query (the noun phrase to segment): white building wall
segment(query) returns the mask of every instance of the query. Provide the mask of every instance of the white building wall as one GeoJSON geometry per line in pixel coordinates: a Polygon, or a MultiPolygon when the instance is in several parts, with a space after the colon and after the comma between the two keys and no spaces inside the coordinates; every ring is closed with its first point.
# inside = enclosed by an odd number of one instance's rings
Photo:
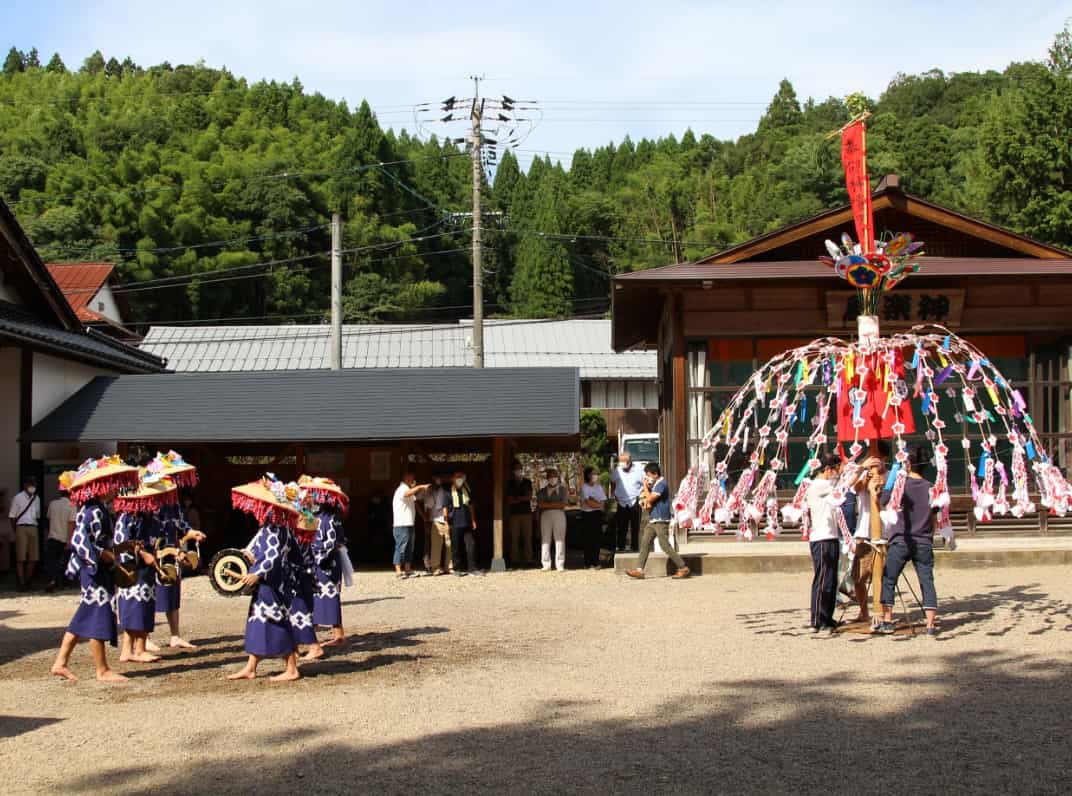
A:
{"type": "MultiPolygon", "coordinates": [[[[34,353],[32,422],[37,423],[97,375],[116,375],[111,371],[42,354],[34,353]]],[[[50,461],[60,460],[80,462],[89,457],[115,452],[117,445],[113,442],[80,445],[64,443],[34,443],[31,452],[32,458],[50,461]]]]}
{"type": "Polygon", "coordinates": [[[19,491],[19,449],[18,445],[21,378],[21,349],[4,345],[0,350],[0,430],[0,490],[6,490],[8,501],[19,491]]]}
{"type": "Polygon", "coordinates": [[[106,284],[93,298],[91,302],[86,306],[90,309],[118,323],[123,322],[117,302],[110,286],[106,284]]]}

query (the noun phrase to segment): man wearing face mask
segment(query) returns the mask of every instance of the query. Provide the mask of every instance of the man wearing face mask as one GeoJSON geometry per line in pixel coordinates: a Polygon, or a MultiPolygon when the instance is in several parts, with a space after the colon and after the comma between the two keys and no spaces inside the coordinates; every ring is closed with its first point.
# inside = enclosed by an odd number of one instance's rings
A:
{"type": "Polygon", "coordinates": [[[523,466],[516,459],[513,463],[512,474],[506,488],[506,499],[508,507],[508,547],[511,563],[515,568],[533,564],[533,519],[531,502],[533,493],[532,481],[524,476],[523,466]]]}
{"type": "Polygon", "coordinates": [[[623,452],[619,456],[619,464],[612,470],[611,477],[612,492],[617,504],[615,516],[616,530],[616,549],[638,549],[641,511],[639,499],[644,482],[644,475],[639,467],[633,465],[630,452],[623,452]],[[627,547],[627,536],[631,546],[627,547]]]}
{"type": "Polygon", "coordinates": [[[565,486],[561,483],[556,469],[551,468],[546,471],[547,485],[538,492],[537,500],[540,511],[541,549],[541,564],[544,571],[551,571],[551,542],[553,537],[555,548],[555,566],[559,572],[565,570],[566,551],[565,547],[566,531],[566,521],[565,508],[568,502],[568,495],[565,486]]]}
{"type": "Polygon", "coordinates": [[[477,563],[475,533],[477,523],[471,494],[464,471],[456,470],[453,476],[449,492],[449,498],[445,511],[451,530],[452,552],[454,560],[454,575],[459,576],[466,574],[468,568],[468,575],[482,575],[477,563]]]}
{"type": "Polygon", "coordinates": [[[26,591],[30,589],[35,567],[39,557],[38,526],[40,518],[41,502],[36,493],[36,483],[34,477],[30,476],[24,480],[23,489],[13,499],[9,513],[9,517],[15,540],[16,575],[19,591],[26,591]]]}

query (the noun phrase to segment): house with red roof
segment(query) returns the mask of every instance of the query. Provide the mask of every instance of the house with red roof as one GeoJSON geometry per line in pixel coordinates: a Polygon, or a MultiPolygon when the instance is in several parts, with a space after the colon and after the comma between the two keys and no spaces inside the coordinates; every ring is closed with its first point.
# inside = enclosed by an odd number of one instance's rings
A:
{"type": "Polygon", "coordinates": [[[78,318],[86,327],[95,329],[125,342],[138,343],[141,337],[125,325],[123,315],[125,302],[113,291],[111,280],[115,264],[104,262],[84,262],[80,263],[47,263],[47,269],[78,318]]]}

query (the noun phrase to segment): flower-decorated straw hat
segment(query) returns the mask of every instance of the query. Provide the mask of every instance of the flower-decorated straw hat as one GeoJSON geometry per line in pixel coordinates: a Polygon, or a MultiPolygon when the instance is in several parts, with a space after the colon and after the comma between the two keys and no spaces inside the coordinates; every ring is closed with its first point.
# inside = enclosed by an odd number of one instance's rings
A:
{"type": "Polygon", "coordinates": [[[180,488],[196,487],[198,480],[195,467],[185,461],[181,455],[173,450],[169,450],[166,454],[158,452],[146,467],[146,473],[142,480],[149,482],[165,477],[171,479],[180,488]]]}
{"type": "Polygon", "coordinates": [[[296,527],[302,511],[302,491],[295,482],[284,483],[269,473],[257,481],[232,488],[232,506],[254,516],[259,523],[284,525],[292,529],[296,527]]]}
{"type": "Polygon", "coordinates": [[[121,457],[116,455],[87,459],[77,470],[64,472],[59,477],[59,487],[68,492],[70,500],[76,505],[80,505],[93,498],[115,492],[137,489],[140,481],[137,469],[124,463],[121,457]]]}
{"type": "Polygon", "coordinates": [[[349,498],[339,485],[331,479],[324,477],[315,477],[303,474],[298,481],[299,487],[307,492],[314,503],[321,505],[327,505],[337,509],[345,516],[349,509],[349,498]]]}
{"type": "Polygon", "coordinates": [[[122,494],[113,501],[113,508],[118,512],[136,513],[141,512],[156,512],[166,505],[176,504],[178,500],[178,489],[174,481],[167,477],[149,481],[143,480],[140,486],[137,490],[122,494]]]}

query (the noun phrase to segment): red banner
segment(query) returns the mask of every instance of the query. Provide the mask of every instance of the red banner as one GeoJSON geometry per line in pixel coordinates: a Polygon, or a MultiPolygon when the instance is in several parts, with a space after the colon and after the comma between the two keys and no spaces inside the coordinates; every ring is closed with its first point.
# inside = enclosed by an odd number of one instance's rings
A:
{"type": "Polygon", "coordinates": [[[863,121],[859,119],[842,130],[842,160],[846,181],[846,186],[854,218],[858,241],[864,253],[874,252],[874,236],[871,192],[866,163],[865,129],[863,121]]]}

